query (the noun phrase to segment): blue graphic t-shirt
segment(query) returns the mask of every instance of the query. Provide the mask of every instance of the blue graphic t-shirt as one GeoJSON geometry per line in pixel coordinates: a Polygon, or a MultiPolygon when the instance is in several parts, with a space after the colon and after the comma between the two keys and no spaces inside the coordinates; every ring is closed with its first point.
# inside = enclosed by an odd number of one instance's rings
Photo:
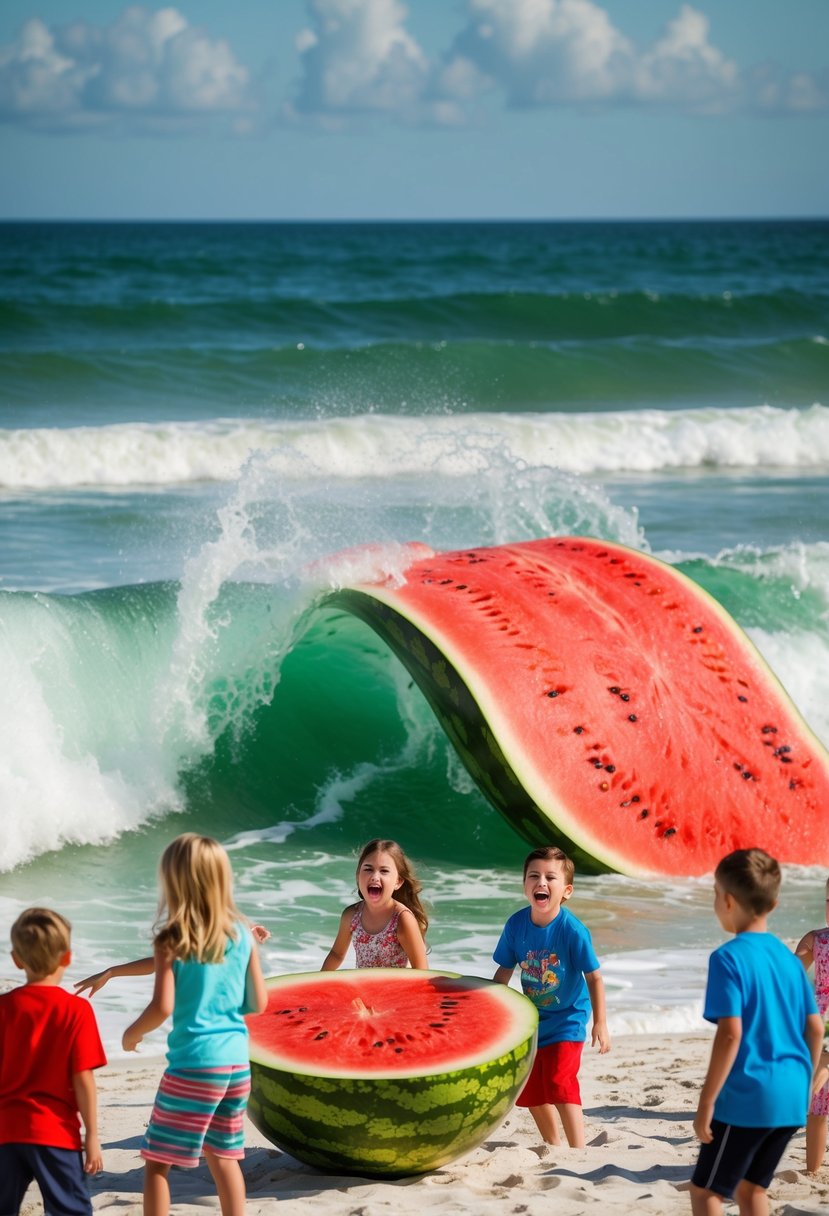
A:
{"type": "Polygon", "coordinates": [[[804,1034],[807,1017],[818,1010],[804,967],[788,947],[771,933],[743,932],[719,947],[710,957],[703,1017],[712,1022],[727,1017],[741,1018],[742,1033],[737,1056],[714,1106],[714,1117],[722,1122],[747,1127],[796,1127],[805,1124],[812,1076],[812,1062],[804,1034]]]}
{"type": "Polygon", "coordinates": [[[555,919],[546,927],[533,924],[529,906],[511,915],[505,926],[493,957],[499,967],[519,967],[522,990],[535,1006],[539,1016],[539,1046],[566,1041],[584,1041],[591,1010],[590,998],[584,975],[599,969],[589,930],[565,907],[561,907],[555,919]]]}

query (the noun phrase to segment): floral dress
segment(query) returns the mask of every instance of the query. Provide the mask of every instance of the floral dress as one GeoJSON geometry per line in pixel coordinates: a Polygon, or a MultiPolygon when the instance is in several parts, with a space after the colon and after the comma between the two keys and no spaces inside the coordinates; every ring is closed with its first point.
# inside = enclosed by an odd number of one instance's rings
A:
{"type": "Polygon", "coordinates": [[[361,917],[363,905],[359,904],[351,921],[352,941],[355,949],[357,968],[384,967],[407,967],[409,958],[397,938],[397,926],[402,908],[395,908],[389,921],[378,933],[372,934],[368,933],[363,926],[361,917]]]}
{"type": "MultiPolygon", "coordinates": [[[[815,994],[820,1016],[826,1019],[829,1012],[829,927],[815,932],[813,938],[813,952],[815,983],[815,994]]],[[[829,1116],[829,1081],[815,1095],[812,1100],[809,1114],[819,1116],[829,1116]]]]}

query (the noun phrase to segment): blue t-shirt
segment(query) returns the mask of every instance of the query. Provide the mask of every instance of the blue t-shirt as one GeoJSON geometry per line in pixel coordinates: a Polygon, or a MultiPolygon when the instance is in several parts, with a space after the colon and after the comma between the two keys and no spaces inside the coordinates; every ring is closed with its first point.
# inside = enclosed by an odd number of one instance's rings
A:
{"type": "Polygon", "coordinates": [[[229,938],[223,961],[216,963],[201,963],[191,960],[174,960],[175,995],[172,1025],[167,1042],[167,1058],[170,1068],[201,1068],[248,1063],[248,1032],[244,1019],[247,970],[252,948],[252,937],[246,926],[237,924],[237,939],[229,938]]]}
{"type": "Polygon", "coordinates": [[[535,1004],[539,1017],[539,1046],[566,1041],[584,1041],[591,1006],[584,975],[599,969],[589,930],[565,907],[561,907],[553,921],[545,927],[532,923],[530,907],[526,907],[513,914],[507,921],[493,956],[498,966],[509,967],[519,966],[522,991],[535,1004]]]}
{"type": "Polygon", "coordinates": [[[807,1017],[817,1011],[814,995],[801,962],[780,940],[770,933],[741,932],[716,950],[710,957],[703,1017],[712,1023],[729,1016],[742,1019],[742,1035],[736,1059],[714,1106],[714,1117],[725,1123],[748,1127],[799,1127],[806,1122],[812,1074],[812,1062],[804,1034],[807,1017]]]}

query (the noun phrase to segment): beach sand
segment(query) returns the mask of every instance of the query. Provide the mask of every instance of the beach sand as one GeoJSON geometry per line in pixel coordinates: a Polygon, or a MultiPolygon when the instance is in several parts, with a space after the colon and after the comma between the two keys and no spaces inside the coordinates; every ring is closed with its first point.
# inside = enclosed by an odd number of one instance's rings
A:
{"type": "MultiPolygon", "coordinates": [[[[710,1035],[703,1033],[659,1037],[629,1036],[618,1039],[607,1056],[586,1048],[581,1073],[587,1140],[585,1150],[542,1146],[529,1113],[516,1107],[481,1147],[452,1165],[422,1177],[391,1182],[322,1174],[272,1147],[248,1121],[246,1129],[247,1154],[244,1164],[250,1216],[297,1216],[308,1211],[308,1200],[322,1216],[422,1216],[432,1208],[442,1214],[555,1216],[578,1216],[582,1213],[654,1213],[663,1216],[691,1212],[686,1186],[697,1152],[691,1124],[708,1057],[710,1035]]],[[[142,1163],[137,1152],[163,1064],[161,1059],[144,1062],[137,1056],[134,1061],[115,1063],[97,1073],[105,1172],[92,1182],[94,1208],[130,1216],[141,1211],[142,1163]]],[[[797,1132],[770,1188],[771,1210],[778,1216],[824,1216],[829,1210],[829,1163],[816,1178],[805,1174],[804,1133],[797,1132]]],[[[190,1216],[219,1208],[208,1172],[204,1165],[196,1170],[173,1170],[171,1180],[174,1213],[190,1216]]],[[[23,1216],[36,1216],[43,1211],[35,1188],[24,1201],[23,1216]]]]}

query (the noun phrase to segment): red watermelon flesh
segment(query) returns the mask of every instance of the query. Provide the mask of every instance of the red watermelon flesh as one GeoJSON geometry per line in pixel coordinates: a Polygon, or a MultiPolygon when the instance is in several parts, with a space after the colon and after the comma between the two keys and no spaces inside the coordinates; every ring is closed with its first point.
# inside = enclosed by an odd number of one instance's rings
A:
{"type": "Polygon", "coordinates": [[[738,847],[761,846],[784,862],[829,865],[829,757],[745,633],[708,593],[672,567],[648,555],[596,539],[570,537],[437,554],[411,563],[401,586],[361,584],[335,592],[332,599],[374,627],[409,668],[482,791],[520,834],[533,843],[562,843],[583,863],[635,875],[700,875],[712,871],[722,856],[738,847]]]}
{"type": "Polygon", "coordinates": [[[515,1034],[515,1002],[512,993],[488,982],[426,972],[410,973],[399,983],[397,972],[379,968],[291,977],[284,986],[271,987],[266,1015],[251,1022],[257,1055],[283,1067],[300,1066],[305,1074],[331,1076],[414,1076],[458,1066],[461,1060],[465,1068],[497,1057],[513,1047],[515,1034]]]}

